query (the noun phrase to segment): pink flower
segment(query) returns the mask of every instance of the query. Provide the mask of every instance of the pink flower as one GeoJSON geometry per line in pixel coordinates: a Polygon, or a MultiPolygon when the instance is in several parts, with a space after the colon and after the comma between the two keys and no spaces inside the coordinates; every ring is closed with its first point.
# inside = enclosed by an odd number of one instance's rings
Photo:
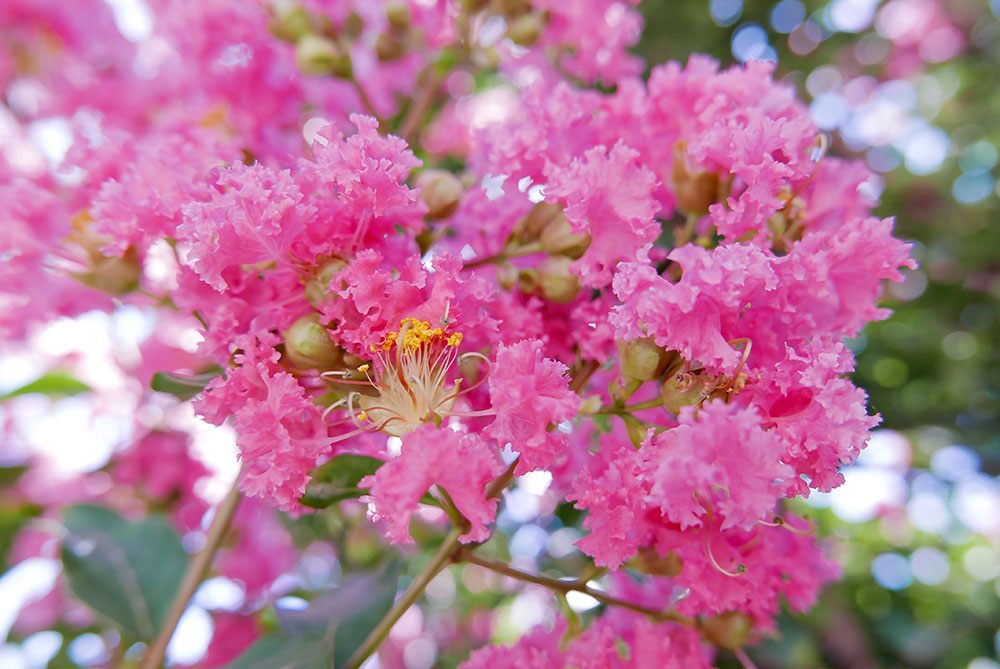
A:
{"type": "Polygon", "coordinates": [[[234,357],[237,367],[212,381],[196,403],[196,408],[208,421],[219,424],[231,413],[241,457],[245,464],[241,488],[248,495],[265,498],[285,511],[304,511],[297,499],[302,495],[309,480],[308,471],[317,465],[318,459],[329,453],[332,443],[318,408],[310,399],[305,390],[291,374],[278,370],[276,363],[279,353],[272,348],[278,341],[276,336],[270,335],[263,340],[245,336],[237,345],[243,350],[234,357]]]}
{"type": "Polygon", "coordinates": [[[681,280],[674,284],[658,274],[653,267],[632,263],[622,266],[614,279],[614,292],[624,304],[615,308],[610,320],[619,338],[630,339],[652,336],[657,345],[678,351],[686,360],[699,362],[714,372],[734,373],[742,357],[730,341],[748,334],[739,319],[747,307],[768,303],[778,286],[778,280],[767,254],[756,246],[735,244],[721,246],[711,251],[692,245],[674,249],[668,257],[683,268],[681,280]]]}
{"type": "Polygon", "coordinates": [[[316,210],[310,203],[304,202],[302,193],[287,170],[275,171],[258,164],[250,166],[237,163],[219,173],[218,188],[210,201],[190,203],[182,208],[184,219],[177,232],[192,243],[189,252],[191,266],[210,285],[221,292],[229,286],[222,273],[229,268],[258,263],[276,262],[280,265],[288,265],[294,260],[293,248],[316,210]]]}
{"type": "Polygon", "coordinates": [[[498,416],[485,432],[502,444],[510,443],[512,450],[521,453],[516,470],[517,475],[548,466],[566,445],[566,436],[550,431],[550,425],[571,419],[579,412],[580,397],[569,389],[566,365],[542,356],[542,342],[538,340],[524,340],[511,345],[499,347],[489,382],[491,403],[498,416]]]}
{"type": "Polygon", "coordinates": [[[582,159],[574,159],[568,168],[551,170],[549,174],[550,184],[548,195],[553,200],[565,203],[566,217],[577,234],[591,234],[591,243],[586,253],[572,265],[584,285],[596,287],[607,285],[611,280],[612,270],[618,261],[643,260],[646,249],[660,234],[660,226],[653,218],[656,211],[652,193],[656,180],[654,174],[637,162],[640,153],[618,141],[609,152],[601,145],[585,152],[582,159]]]}
{"type": "Polygon", "coordinates": [[[374,475],[362,479],[359,486],[372,488],[367,500],[371,504],[373,520],[384,522],[386,535],[392,543],[413,543],[408,527],[411,516],[418,507],[420,498],[434,485],[439,485],[447,492],[457,509],[470,524],[470,530],[459,538],[464,542],[482,542],[490,535],[487,525],[495,519],[497,499],[486,499],[486,487],[504,468],[495,451],[478,438],[446,428],[440,429],[432,425],[426,425],[404,436],[400,455],[382,465],[374,475]]]}
{"type": "Polygon", "coordinates": [[[685,529],[703,525],[714,515],[720,517],[722,531],[731,527],[752,528],[759,520],[770,520],[776,502],[795,475],[791,467],[780,462],[786,447],[776,433],[762,429],[761,417],[756,411],[717,401],[703,405],[696,413],[693,407],[685,407],[679,417],[680,425],[649,439],[642,449],[653,451],[646,455],[646,470],[641,474],[652,482],[646,503],[659,507],[665,519],[685,529]]]}

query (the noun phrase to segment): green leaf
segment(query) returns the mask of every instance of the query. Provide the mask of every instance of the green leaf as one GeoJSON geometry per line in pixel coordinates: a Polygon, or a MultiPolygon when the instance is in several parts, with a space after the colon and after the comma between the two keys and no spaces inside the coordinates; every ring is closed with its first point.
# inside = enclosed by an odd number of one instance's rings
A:
{"type": "Polygon", "coordinates": [[[286,669],[311,669],[315,667],[343,667],[367,636],[377,625],[393,605],[397,587],[398,563],[392,563],[377,571],[353,574],[344,578],[338,587],[312,601],[305,610],[277,610],[277,616],[282,630],[267,635],[254,644],[246,653],[229,665],[227,669],[270,669],[277,666],[286,669]]]}
{"type": "Polygon", "coordinates": [[[7,565],[7,555],[13,545],[17,533],[30,521],[41,514],[44,508],[33,505],[28,505],[17,507],[0,505],[0,565],[7,565]]]}
{"type": "Polygon", "coordinates": [[[67,532],[62,549],[63,566],[70,588],[79,599],[120,628],[128,638],[151,641],[161,626],[171,602],[180,585],[188,559],[177,534],[161,515],[151,515],[138,522],[129,522],[110,510],[95,506],[79,505],[66,510],[64,521],[67,532]]]}
{"type": "Polygon", "coordinates": [[[228,669],[329,669],[332,652],[330,641],[321,639],[303,639],[292,637],[279,633],[273,633],[263,637],[257,641],[242,655],[228,665],[228,669]]]}
{"type": "Polygon", "coordinates": [[[0,396],[0,402],[23,395],[35,393],[42,394],[52,397],[66,397],[90,391],[90,387],[63,370],[54,370],[27,384],[0,396]]]}
{"type": "Polygon", "coordinates": [[[173,395],[182,401],[190,399],[203,390],[209,382],[220,374],[221,370],[190,376],[185,376],[167,372],[158,372],[153,375],[150,385],[153,390],[173,395]]]}
{"type": "Polygon", "coordinates": [[[23,465],[0,467],[0,489],[5,489],[13,486],[26,471],[27,471],[28,467],[23,465]]]}
{"type": "Polygon", "coordinates": [[[343,454],[333,458],[310,473],[312,478],[300,500],[302,504],[314,508],[325,508],[342,500],[356,498],[365,493],[367,489],[359,488],[358,484],[363,477],[373,474],[384,462],[374,457],[350,454],[343,454]]]}

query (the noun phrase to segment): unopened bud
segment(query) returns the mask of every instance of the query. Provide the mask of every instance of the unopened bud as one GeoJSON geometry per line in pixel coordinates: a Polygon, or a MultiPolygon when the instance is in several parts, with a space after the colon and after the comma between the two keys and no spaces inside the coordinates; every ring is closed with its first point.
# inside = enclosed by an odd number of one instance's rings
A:
{"type": "Polygon", "coordinates": [[[555,218],[542,231],[540,241],[545,252],[551,255],[562,255],[575,259],[581,257],[589,247],[591,239],[589,234],[582,234],[575,233],[564,215],[555,218]]]}
{"type": "Polygon", "coordinates": [[[388,62],[399,58],[406,54],[409,48],[409,43],[406,37],[396,35],[391,32],[387,32],[379,35],[376,40],[375,49],[377,55],[380,61],[384,62],[388,62]]]}
{"type": "Polygon", "coordinates": [[[545,202],[538,202],[527,215],[516,224],[514,234],[520,240],[526,242],[536,240],[544,229],[558,217],[562,212],[561,206],[545,202]]]}
{"type": "Polygon", "coordinates": [[[305,294],[306,298],[314,308],[320,309],[320,305],[328,301],[330,294],[330,284],[335,275],[345,268],[347,264],[344,260],[337,258],[333,258],[321,266],[314,279],[310,280],[305,286],[305,294]]]}
{"type": "Polygon", "coordinates": [[[360,15],[356,11],[352,10],[344,20],[343,29],[344,34],[350,38],[355,39],[360,36],[364,28],[364,22],[360,15]]]}
{"type": "Polygon", "coordinates": [[[579,293],[580,287],[578,279],[570,270],[571,259],[563,256],[554,256],[547,259],[541,266],[538,276],[538,291],[545,300],[560,304],[567,304],[573,301],[579,293]]]}
{"type": "Polygon", "coordinates": [[[620,369],[623,376],[643,381],[651,381],[660,378],[667,369],[669,365],[677,359],[678,355],[676,351],[667,351],[655,344],[651,338],[643,338],[629,341],[618,341],[618,347],[620,358],[620,369]]]}
{"type": "Polygon", "coordinates": [[[135,248],[129,246],[121,256],[106,256],[99,250],[108,243],[108,239],[92,231],[89,226],[95,221],[87,210],[83,210],[73,217],[71,224],[73,231],[67,236],[66,240],[79,246],[83,253],[83,270],[68,273],[75,279],[88,286],[111,295],[122,295],[138,288],[142,272],[142,266],[135,248]]]}
{"type": "Polygon", "coordinates": [[[705,389],[704,380],[701,376],[686,372],[680,372],[667,375],[660,385],[662,404],[671,414],[678,415],[683,407],[698,404],[709,396],[705,389]]]}
{"type": "Polygon", "coordinates": [[[296,43],[295,56],[296,64],[304,74],[319,76],[334,76],[342,78],[350,78],[352,74],[352,68],[349,54],[335,41],[331,39],[312,34],[306,34],[296,43]]]}
{"type": "Polygon", "coordinates": [[[686,146],[682,142],[675,145],[673,159],[672,180],[677,200],[677,209],[683,213],[707,213],[710,205],[718,201],[719,197],[719,178],[717,174],[691,167],[687,158],[686,146]]]}
{"type": "Polygon", "coordinates": [[[142,268],[134,247],[129,247],[122,256],[104,256],[99,254],[90,256],[87,270],[80,272],[70,272],[71,276],[82,283],[110,295],[122,295],[130,292],[139,287],[142,268]]]}
{"type": "Polygon", "coordinates": [[[495,0],[495,4],[499,13],[510,16],[530,11],[532,7],[531,0],[495,0]]]}
{"type": "Polygon", "coordinates": [[[516,44],[527,47],[532,45],[537,42],[541,35],[544,27],[544,19],[540,14],[528,12],[520,15],[510,20],[508,24],[506,35],[510,39],[516,44]]]}
{"type": "Polygon", "coordinates": [[[753,620],[744,613],[733,611],[728,611],[704,620],[701,627],[706,639],[718,647],[732,651],[738,649],[745,643],[753,628],[753,620]]]}
{"type": "Polygon", "coordinates": [[[683,561],[675,552],[669,551],[661,557],[654,548],[646,547],[638,552],[632,562],[632,566],[639,571],[647,575],[662,576],[672,578],[678,576],[683,568],[683,561]]]}
{"type": "Polygon", "coordinates": [[[385,7],[385,14],[389,24],[392,29],[400,32],[407,32],[411,26],[411,16],[409,7],[403,2],[399,0],[389,0],[385,7]]]}
{"type": "Polygon", "coordinates": [[[334,367],[341,362],[342,354],[340,350],[331,340],[328,330],[319,323],[319,314],[312,313],[296,320],[283,334],[286,355],[293,364],[304,369],[322,369],[334,367]]]}
{"type": "Polygon", "coordinates": [[[416,178],[415,184],[420,190],[420,199],[424,201],[428,207],[426,218],[433,220],[445,218],[454,213],[460,201],[463,190],[461,183],[455,175],[445,170],[432,169],[421,172],[416,178]]]}
{"type": "Polygon", "coordinates": [[[272,35],[278,39],[288,43],[295,44],[312,30],[309,13],[302,7],[293,1],[281,0],[270,5],[270,18],[268,26],[272,35]]]}

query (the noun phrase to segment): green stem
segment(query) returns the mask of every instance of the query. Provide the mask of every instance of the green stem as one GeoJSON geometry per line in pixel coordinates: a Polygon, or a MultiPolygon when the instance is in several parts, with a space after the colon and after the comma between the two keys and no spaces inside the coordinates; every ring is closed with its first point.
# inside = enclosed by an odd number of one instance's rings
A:
{"type": "Polygon", "coordinates": [[[536,242],[508,250],[504,250],[496,254],[472,261],[465,264],[466,268],[481,266],[487,264],[504,262],[508,259],[542,252],[542,247],[540,242],[536,242]]]}
{"type": "Polygon", "coordinates": [[[610,405],[603,405],[591,413],[591,415],[598,415],[602,414],[613,415],[622,415],[637,411],[654,408],[662,407],[663,399],[658,397],[652,399],[624,406],[610,405]]]}
{"type": "Polygon", "coordinates": [[[693,627],[697,626],[697,621],[671,610],[657,610],[613,597],[590,587],[579,579],[565,581],[521,571],[505,563],[480,556],[465,548],[459,548],[455,556],[456,562],[465,562],[476,565],[506,576],[545,587],[559,593],[574,591],[584,593],[605,604],[631,610],[648,616],[658,621],[669,621],[693,627]]]}

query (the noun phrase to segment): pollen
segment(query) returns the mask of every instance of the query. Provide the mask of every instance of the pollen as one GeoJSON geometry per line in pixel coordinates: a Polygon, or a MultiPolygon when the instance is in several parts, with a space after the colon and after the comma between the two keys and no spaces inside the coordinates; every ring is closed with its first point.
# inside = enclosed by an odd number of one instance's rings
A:
{"type": "Polygon", "coordinates": [[[381,345],[373,348],[382,370],[372,382],[378,397],[361,396],[358,402],[366,417],[386,433],[400,437],[427,422],[438,422],[449,413],[459,395],[460,380],[449,381],[451,369],[458,358],[457,348],[464,338],[462,332],[448,332],[446,327],[433,327],[429,321],[413,318],[402,318],[398,330],[387,332],[381,345]]]}

